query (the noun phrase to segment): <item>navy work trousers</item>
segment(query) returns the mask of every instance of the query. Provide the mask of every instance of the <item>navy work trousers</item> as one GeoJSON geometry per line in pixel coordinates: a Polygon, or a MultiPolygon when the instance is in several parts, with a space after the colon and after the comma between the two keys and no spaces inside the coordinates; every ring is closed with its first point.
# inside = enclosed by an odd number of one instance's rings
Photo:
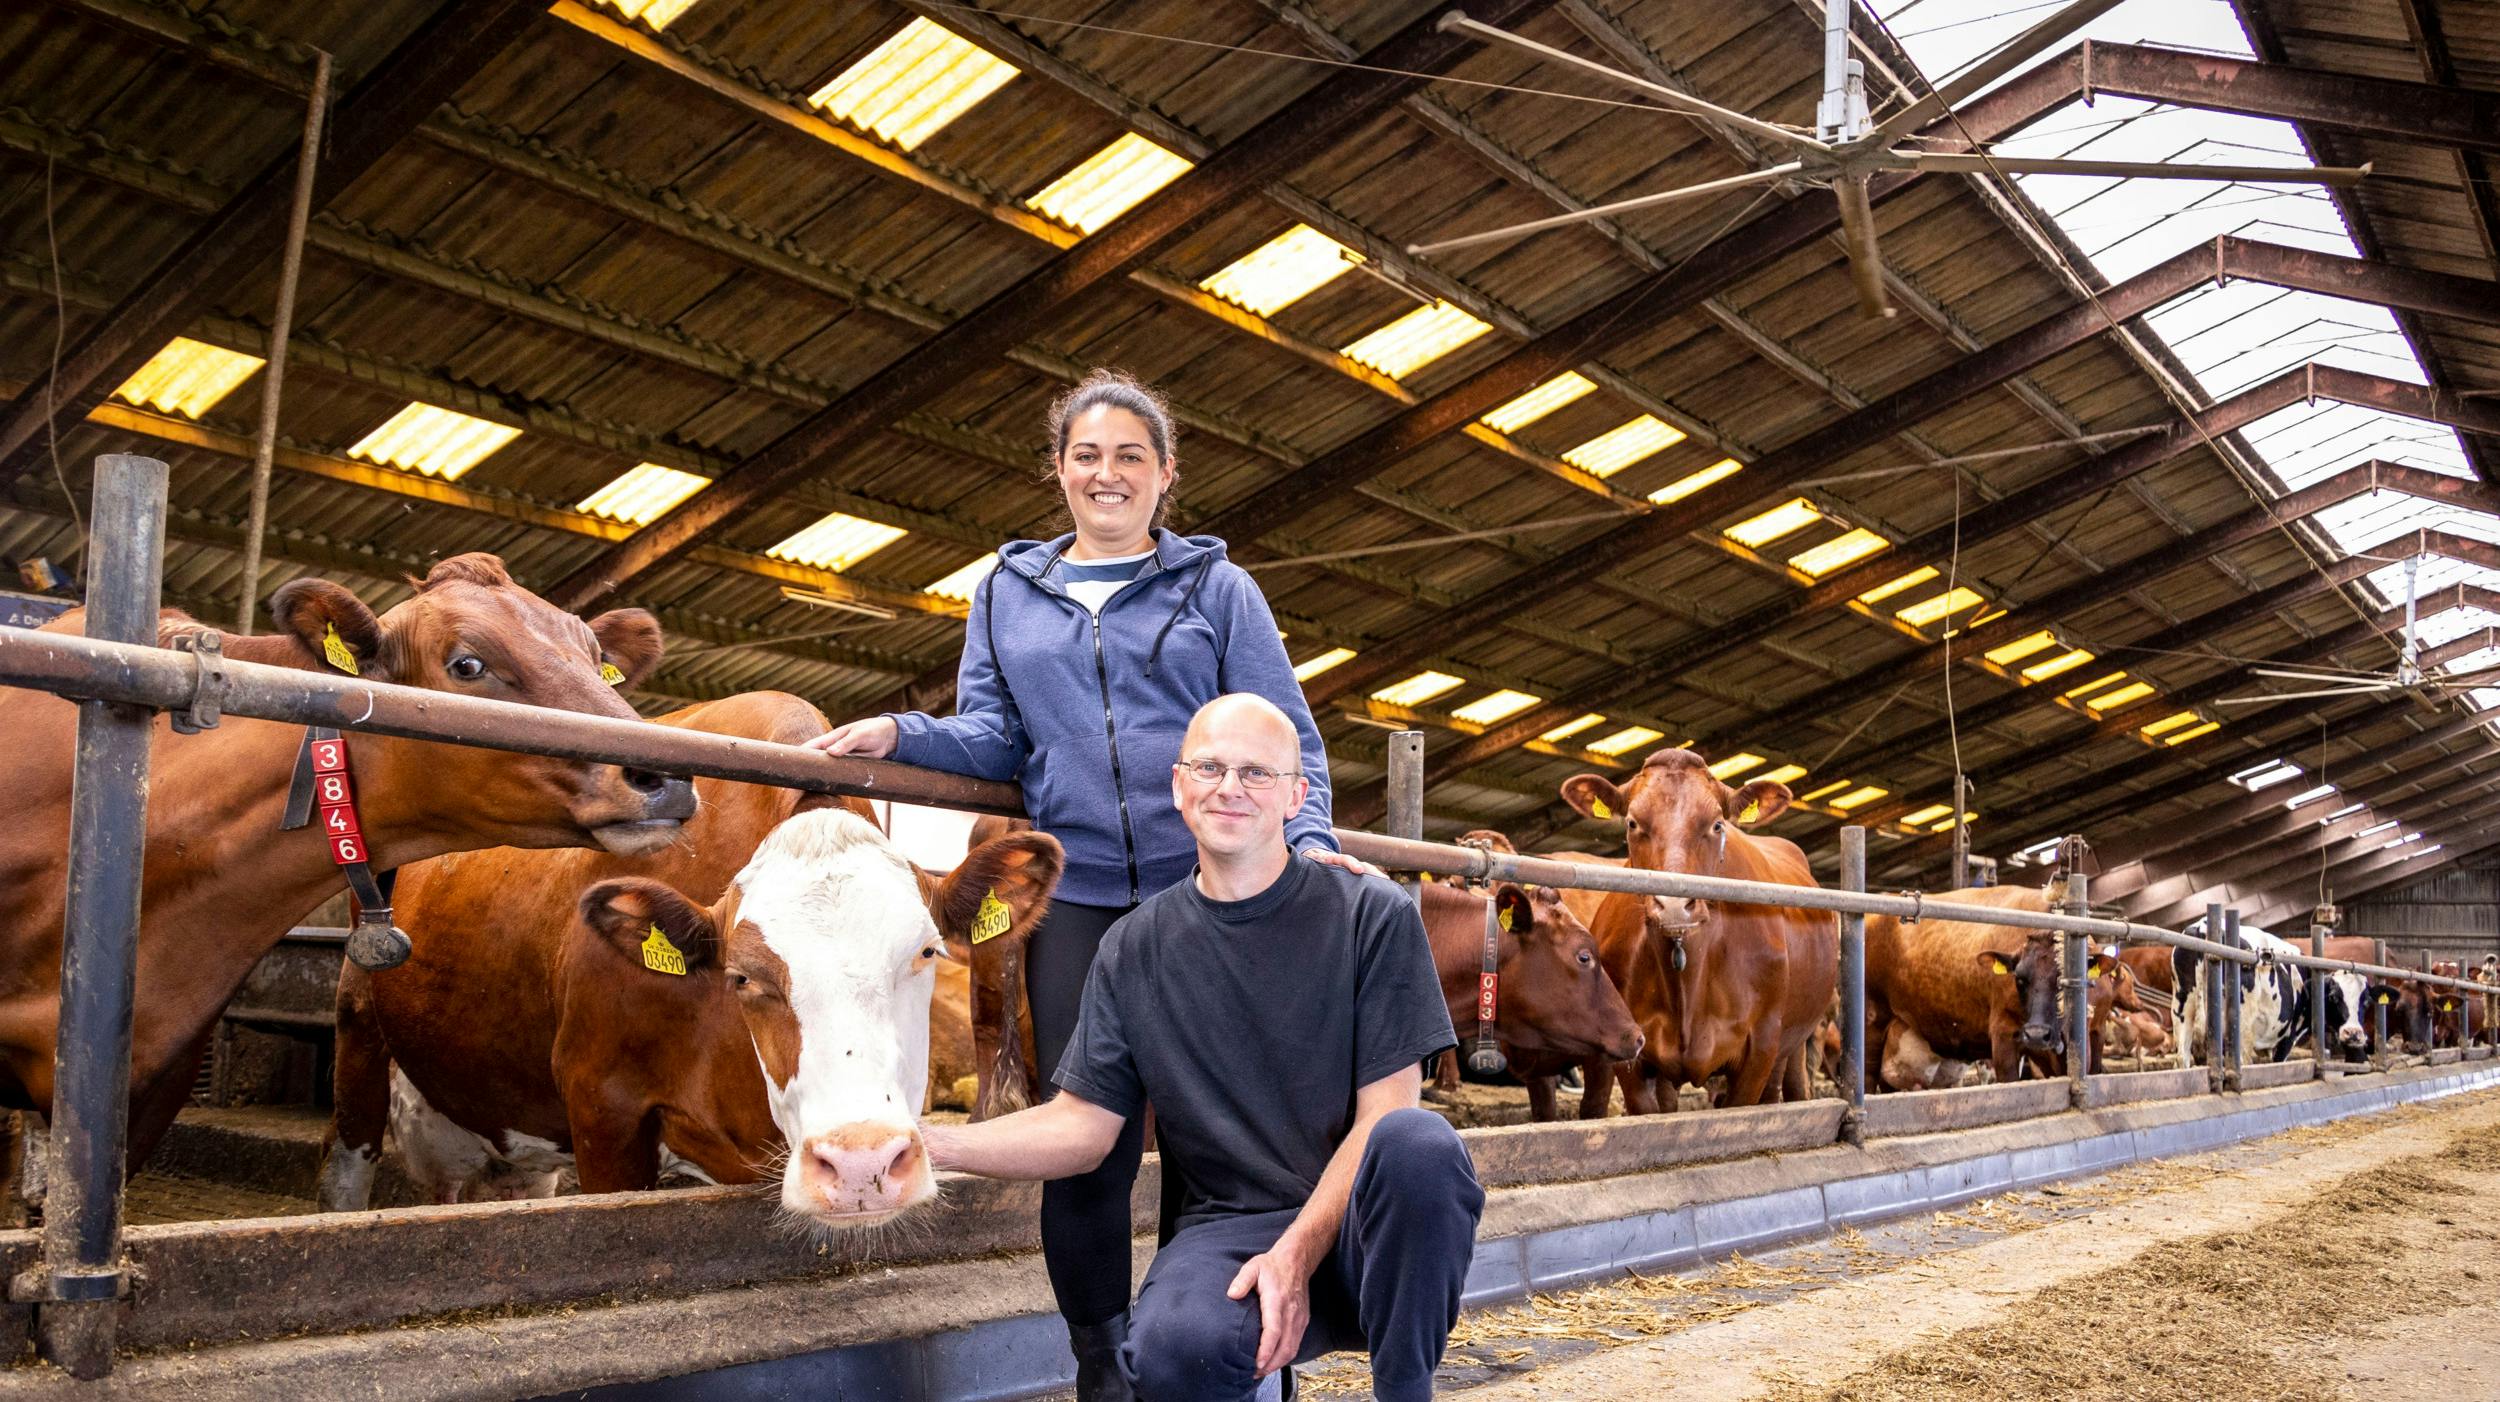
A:
{"type": "MultiPolygon", "coordinates": [[[[1365,1148],[1336,1247],[1312,1275],[1309,1322],[1296,1362],[1337,1350],[1369,1350],[1375,1396],[1383,1402],[1430,1398],[1432,1379],[1457,1315],[1485,1197],[1460,1139],[1443,1119],[1423,1109],[1401,1109],[1380,1119],[1365,1148]]],[[[1259,1381],[1254,1371],[1262,1324],[1258,1294],[1234,1301],[1226,1292],[1245,1261],[1270,1249],[1297,1216],[1295,1209],[1198,1221],[1184,1228],[1156,1255],[1135,1306],[1122,1364],[1143,1402],[1232,1402],[1253,1397],[1259,1381]]]]}

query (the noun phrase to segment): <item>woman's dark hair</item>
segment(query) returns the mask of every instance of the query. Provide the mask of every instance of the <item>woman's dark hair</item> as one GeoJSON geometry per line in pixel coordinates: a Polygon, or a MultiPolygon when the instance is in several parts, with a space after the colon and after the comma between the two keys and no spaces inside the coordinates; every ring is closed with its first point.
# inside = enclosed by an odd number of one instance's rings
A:
{"type": "MultiPolygon", "coordinates": [[[[1054,477],[1067,449],[1071,422],[1086,411],[1102,407],[1120,408],[1136,416],[1146,427],[1160,466],[1178,466],[1174,446],[1175,434],[1170,412],[1162,396],[1126,372],[1099,366],[1051,404],[1046,421],[1052,446],[1044,473],[1054,477]]],[[[1171,491],[1161,491],[1151,525],[1164,526],[1171,508],[1171,491]]]]}

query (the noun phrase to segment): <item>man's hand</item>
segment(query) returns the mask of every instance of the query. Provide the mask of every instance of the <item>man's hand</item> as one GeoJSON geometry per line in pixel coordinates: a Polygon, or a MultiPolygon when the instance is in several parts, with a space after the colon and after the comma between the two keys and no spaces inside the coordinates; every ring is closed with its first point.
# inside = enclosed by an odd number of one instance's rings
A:
{"type": "Polygon", "coordinates": [[[1240,1301],[1255,1289],[1259,1296],[1262,1327],[1254,1373],[1261,1378],[1294,1361],[1309,1320],[1308,1279],[1317,1262],[1306,1263],[1287,1241],[1280,1241],[1277,1247],[1245,1262],[1228,1289],[1228,1297],[1240,1301]]]}

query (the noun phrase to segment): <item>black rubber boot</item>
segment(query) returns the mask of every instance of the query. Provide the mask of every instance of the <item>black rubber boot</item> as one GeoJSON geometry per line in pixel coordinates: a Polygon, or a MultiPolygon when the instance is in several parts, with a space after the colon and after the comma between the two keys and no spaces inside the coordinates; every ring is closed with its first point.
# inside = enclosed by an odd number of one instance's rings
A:
{"type": "Polygon", "coordinates": [[[1076,1394],[1078,1402],[1135,1402],[1135,1396],[1120,1366],[1119,1354],[1128,1337],[1130,1317],[1125,1312],[1095,1325],[1069,1325],[1071,1347],[1077,1363],[1076,1394]]]}

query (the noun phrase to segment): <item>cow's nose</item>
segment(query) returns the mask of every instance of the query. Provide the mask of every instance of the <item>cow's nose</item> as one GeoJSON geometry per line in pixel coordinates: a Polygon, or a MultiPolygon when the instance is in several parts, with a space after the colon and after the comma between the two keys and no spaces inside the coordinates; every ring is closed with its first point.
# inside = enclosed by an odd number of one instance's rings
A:
{"type": "Polygon", "coordinates": [[[832,1217],[896,1213],[919,1199],[929,1178],[924,1147],[916,1129],[902,1125],[864,1122],[845,1126],[807,1141],[802,1156],[804,1183],[811,1208],[832,1217]]]}
{"type": "Polygon", "coordinates": [[[628,768],[623,771],[624,782],[645,797],[645,820],[662,819],[684,820],[692,817],[696,810],[695,792],[691,781],[681,776],[666,775],[652,771],[628,768]]]}
{"type": "Polygon", "coordinates": [[[2026,1024],[2022,1031],[2022,1040],[2025,1047],[2032,1050],[2056,1050],[2059,1042],[2058,1029],[2047,1024],[2026,1024]]]}
{"type": "Polygon", "coordinates": [[[1654,908],[1660,922],[1668,927],[1688,926],[1698,922],[1698,903],[1688,898],[1665,896],[1653,897],[1654,908]]]}

